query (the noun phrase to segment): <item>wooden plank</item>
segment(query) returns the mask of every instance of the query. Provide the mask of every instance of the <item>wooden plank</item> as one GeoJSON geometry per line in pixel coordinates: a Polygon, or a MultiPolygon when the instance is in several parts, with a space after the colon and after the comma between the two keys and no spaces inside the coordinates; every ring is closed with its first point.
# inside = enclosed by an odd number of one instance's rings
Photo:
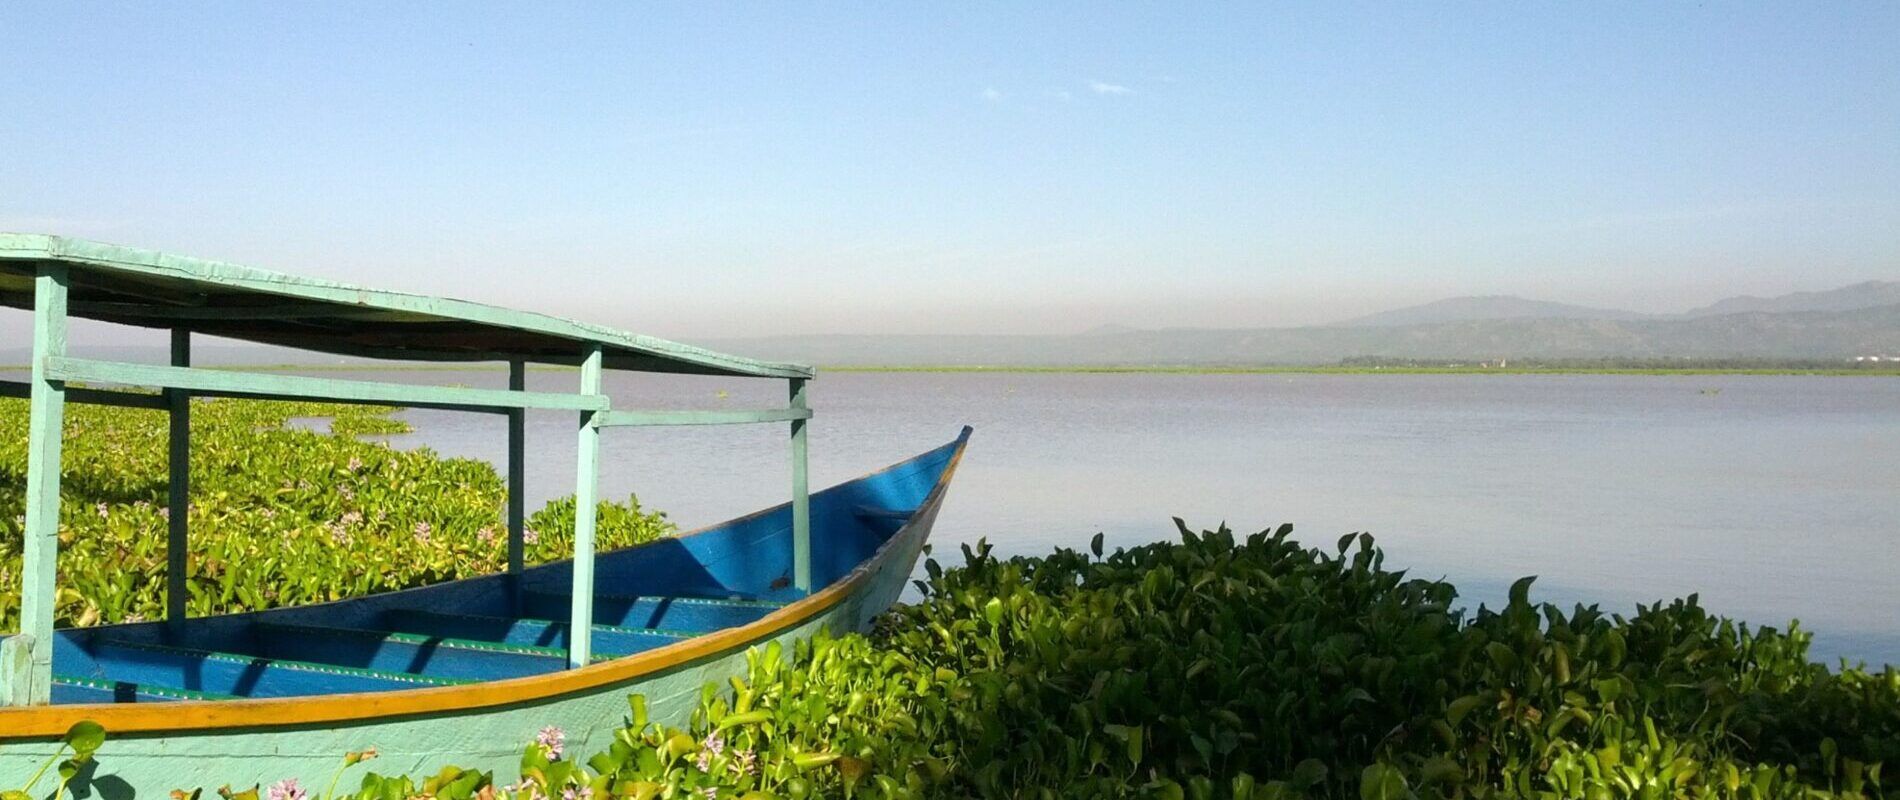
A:
{"type": "MultiPolygon", "coordinates": [[[[169,408],[169,403],[162,394],[93,389],[68,386],[65,391],[67,402],[139,409],[164,410],[169,408]]],[[[0,380],[0,397],[29,398],[32,392],[32,382],[0,380]]]]}
{"type": "MultiPolygon", "coordinates": [[[[337,306],[340,315],[369,311],[393,311],[471,324],[471,328],[508,329],[568,340],[579,346],[594,345],[612,349],[607,360],[623,354],[656,358],[661,364],[680,367],[674,371],[759,377],[810,377],[810,366],[759,361],[650,337],[543,315],[451,299],[378,290],[232,264],[56,236],[0,233],[0,261],[58,261],[84,271],[89,282],[103,286],[116,276],[133,294],[152,294],[170,289],[185,290],[222,289],[337,306]]],[[[220,335],[242,336],[227,330],[220,335]]]]}
{"type": "MultiPolygon", "coordinates": [[[[507,512],[508,540],[507,550],[508,570],[511,575],[518,575],[524,568],[525,505],[525,408],[508,410],[508,450],[507,471],[508,489],[507,512]]],[[[525,391],[526,365],[522,359],[514,359],[509,362],[509,391],[525,391]]]]}
{"type": "Polygon", "coordinates": [[[50,704],[60,500],[61,459],[65,383],[50,372],[50,362],[65,352],[67,333],[68,272],[63,265],[49,264],[41,266],[35,287],[33,389],[30,404],[21,597],[20,643],[14,643],[15,652],[0,659],[0,668],[8,671],[0,677],[0,703],[16,706],[50,704]],[[25,648],[25,659],[17,650],[25,648]]]}
{"type": "Polygon", "coordinates": [[[425,386],[162,366],[50,356],[36,361],[36,368],[43,367],[53,379],[185,389],[197,394],[398,405],[467,409],[542,408],[591,411],[607,409],[608,399],[603,395],[519,392],[455,387],[425,386]]]}
{"type": "Polygon", "coordinates": [[[436,317],[376,309],[356,310],[335,305],[310,303],[251,306],[197,306],[155,305],[142,303],[95,301],[72,303],[69,310],[76,316],[94,317],[136,318],[170,322],[203,321],[332,319],[394,321],[441,321],[436,317]]]}
{"type": "Polygon", "coordinates": [[[807,381],[800,379],[788,380],[790,410],[804,412],[802,416],[793,417],[790,422],[791,452],[794,586],[801,591],[809,592],[813,589],[810,509],[809,503],[807,423],[810,417],[807,395],[807,381]]]}
{"type": "Polygon", "coordinates": [[[758,410],[625,410],[601,412],[594,415],[596,427],[708,425],[782,422],[809,419],[812,414],[808,409],[786,408],[758,410]]]}
{"type": "MultiPolygon", "coordinates": [[[[592,422],[596,412],[583,412],[580,417],[577,451],[574,554],[572,562],[570,632],[568,664],[571,669],[589,665],[591,656],[591,630],[593,622],[594,574],[600,431],[592,422]]],[[[589,348],[581,369],[580,391],[585,395],[600,395],[602,384],[602,350],[598,345],[589,348]]]]}
{"type": "MultiPolygon", "coordinates": [[[[190,394],[185,389],[165,389],[164,395],[169,404],[168,455],[168,529],[166,619],[168,625],[177,628],[186,620],[188,595],[187,580],[188,528],[190,493],[190,394]]],[[[181,368],[190,367],[190,330],[175,327],[171,332],[171,366],[181,368]]]]}

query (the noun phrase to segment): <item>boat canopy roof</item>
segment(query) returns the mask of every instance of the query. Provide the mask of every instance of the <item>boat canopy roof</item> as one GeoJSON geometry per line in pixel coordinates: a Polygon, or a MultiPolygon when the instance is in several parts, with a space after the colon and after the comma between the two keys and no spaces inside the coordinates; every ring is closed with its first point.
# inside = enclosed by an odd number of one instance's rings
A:
{"type": "Polygon", "coordinates": [[[373,289],[227,263],[43,234],[0,233],[0,304],[31,310],[37,264],[58,263],[68,267],[71,316],[151,328],[184,329],[215,336],[345,356],[416,361],[494,361],[518,359],[535,363],[580,364],[591,344],[600,346],[606,369],[748,377],[810,378],[814,371],[805,365],[759,361],[605,327],[467,301],[373,289]]]}

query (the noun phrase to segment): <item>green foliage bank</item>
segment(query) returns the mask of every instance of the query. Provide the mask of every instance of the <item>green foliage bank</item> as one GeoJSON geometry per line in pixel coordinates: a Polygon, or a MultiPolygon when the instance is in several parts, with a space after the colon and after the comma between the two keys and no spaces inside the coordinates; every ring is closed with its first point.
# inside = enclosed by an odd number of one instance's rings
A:
{"type": "Polygon", "coordinates": [[[1900,673],[1811,664],[1806,632],[1751,628],[1711,615],[1691,599],[1641,608],[1631,617],[1532,602],[1529,578],[1515,585],[1507,607],[1467,614],[1456,607],[1454,587],[1388,570],[1369,536],[1347,536],[1332,550],[1304,549],[1282,529],[1239,538],[1222,529],[1106,555],[1062,550],[1041,558],[996,559],[984,545],[965,550],[966,566],[946,572],[930,562],[922,601],[887,614],[872,635],[815,639],[786,659],[776,649],[753,653],[746,677],[706,687],[692,723],[676,730],[650,721],[638,696],[608,752],[563,754],[561,732],[550,729],[526,749],[522,784],[496,786],[490,773],[449,769],[435,776],[352,778],[355,797],[686,798],[1261,798],[1773,798],[1882,796],[1882,766],[1900,756],[1900,673]]]}

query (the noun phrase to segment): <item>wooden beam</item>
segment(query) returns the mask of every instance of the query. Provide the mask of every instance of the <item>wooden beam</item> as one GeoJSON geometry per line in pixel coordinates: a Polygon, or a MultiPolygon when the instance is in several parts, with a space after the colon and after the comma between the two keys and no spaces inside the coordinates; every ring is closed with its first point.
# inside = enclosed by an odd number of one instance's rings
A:
{"type": "Polygon", "coordinates": [[[362,310],[380,310],[435,317],[462,323],[462,331],[513,331],[571,340],[575,349],[591,345],[614,349],[617,355],[632,353],[648,355],[665,371],[780,378],[809,377],[812,369],[801,365],[763,362],[663,340],[541,315],[449,299],[378,290],[282,274],[244,266],[66,238],[34,234],[0,233],[0,261],[65,263],[98,286],[131,297],[163,298],[168,294],[180,294],[180,305],[201,305],[190,300],[205,291],[271,297],[274,304],[334,304],[362,310]]]}
{"type": "Polygon", "coordinates": [[[410,312],[392,311],[371,308],[360,309],[338,304],[302,304],[251,306],[192,306],[158,305],[131,302],[93,301],[72,303],[70,310],[76,316],[106,316],[171,321],[281,321],[311,319],[335,319],[388,321],[443,322],[443,318],[410,312]]]}
{"type": "Polygon", "coordinates": [[[237,396],[479,410],[518,408],[542,408],[589,411],[606,410],[608,398],[597,394],[540,393],[328,379],[289,375],[221,371],[50,356],[36,360],[35,369],[44,369],[51,379],[183,389],[199,394],[218,396],[237,396]]]}
{"type": "Polygon", "coordinates": [[[810,419],[811,413],[808,409],[786,408],[759,410],[629,410],[600,412],[594,415],[596,427],[708,425],[782,422],[810,419]]]}
{"type": "Polygon", "coordinates": [[[0,704],[17,706],[50,704],[60,500],[61,458],[65,385],[49,370],[50,363],[65,352],[67,337],[68,272],[63,264],[42,264],[35,282],[33,390],[30,401],[24,538],[22,564],[20,633],[0,646],[0,704]]]}
{"type": "MultiPolygon", "coordinates": [[[[187,617],[188,588],[187,583],[188,529],[190,498],[190,395],[187,390],[172,388],[163,392],[169,406],[168,502],[167,513],[168,528],[166,618],[167,625],[178,630],[187,617]]],[[[190,330],[175,327],[171,332],[170,362],[173,367],[186,368],[190,366],[190,330]]]]}
{"type": "MultiPolygon", "coordinates": [[[[507,471],[508,489],[507,512],[508,541],[507,548],[508,572],[515,577],[524,570],[525,502],[525,409],[508,409],[508,450],[507,471]]],[[[510,360],[508,387],[510,391],[525,391],[526,364],[522,359],[510,360]]]]}
{"type": "MultiPolygon", "coordinates": [[[[574,553],[571,578],[571,607],[568,664],[572,670],[590,664],[593,616],[596,507],[597,502],[600,430],[592,423],[597,411],[583,411],[580,416],[576,481],[574,553]]],[[[602,348],[597,344],[588,347],[581,369],[580,392],[586,396],[599,396],[602,388],[602,348]]]]}
{"type": "MultiPolygon", "coordinates": [[[[162,394],[107,390],[74,387],[68,386],[65,391],[67,402],[130,408],[160,410],[169,409],[169,403],[162,394]]],[[[25,381],[0,380],[0,397],[31,398],[33,383],[25,381]]]]}
{"type": "Polygon", "coordinates": [[[803,413],[790,419],[792,486],[793,571],[795,588],[808,594],[813,588],[808,473],[807,423],[811,415],[808,408],[807,381],[803,379],[788,380],[790,411],[803,413]]]}

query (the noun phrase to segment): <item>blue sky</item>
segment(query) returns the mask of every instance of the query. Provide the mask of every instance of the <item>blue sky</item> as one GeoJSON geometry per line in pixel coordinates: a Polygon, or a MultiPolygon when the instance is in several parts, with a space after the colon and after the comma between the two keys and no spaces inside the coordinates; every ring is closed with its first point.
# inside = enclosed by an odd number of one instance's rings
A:
{"type": "Polygon", "coordinates": [[[1070,332],[1109,322],[1143,326],[1255,326],[1315,323],[1454,294],[1510,293],[1589,304],[1673,311],[1731,294],[1820,289],[1900,271],[1900,4],[979,4],[173,4],[15,3],[0,8],[0,229],[61,233],[415,291],[462,296],[683,338],[806,332],[1070,332]]]}

